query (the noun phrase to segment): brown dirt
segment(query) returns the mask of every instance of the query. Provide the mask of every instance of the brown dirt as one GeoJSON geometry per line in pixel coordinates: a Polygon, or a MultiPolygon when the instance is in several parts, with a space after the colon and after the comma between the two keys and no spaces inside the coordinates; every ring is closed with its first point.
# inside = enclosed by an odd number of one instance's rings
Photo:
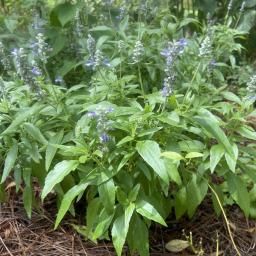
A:
{"type": "MultiPolygon", "coordinates": [[[[0,206],[0,256],[78,256],[83,255],[94,256],[109,256],[116,255],[112,244],[108,241],[101,242],[97,245],[89,241],[86,241],[70,227],[67,221],[63,223],[61,227],[55,231],[53,229],[54,218],[56,214],[56,208],[53,200],[47,202],[44,206],[45,210],[39,211],[33,211],[31,220],[28,219],[24,210],[21,199],[15,195],[11,195],[8,201],[0,206]]],[[[162,228],[158,226],[153,227],[150,234],[150,255],[183,256],[195,255],[189,250],[174,254],[165,250],[165,243],[173,239],[184,239],[184,233],[189,234],[191,231],[195,247],[199,247],[200,240],[202,240],[202,247],[205,252],[204,255],[211,256],[216,256],[216,239],[218,234],[219,248],[219,255],[232,256],[236,255],[228,234],[225,224],[221,216],[218,220],[214,214],[209,199],[204,202],[192,220],[184,219],[178,222],[170,220],[168,223],[169,228],[162,228]]],[[[253,220],[247,221],[241,212],[237,207],[231,207],[227,212],[236,244],[240,251],[242,256],[256,256],[256,221],[253,220]]],[[[128,255],[126,247],[123,255],[128,255]]]]}

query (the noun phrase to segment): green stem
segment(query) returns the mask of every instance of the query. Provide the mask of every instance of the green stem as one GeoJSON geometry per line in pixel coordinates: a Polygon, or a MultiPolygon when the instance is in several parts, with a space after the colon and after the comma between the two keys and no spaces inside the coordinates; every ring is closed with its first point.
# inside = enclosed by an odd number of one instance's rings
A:
{"type": "Polygon", "coordinates": [[[183,102],[183,104],[190,90],[195,79],[201,65],[201,61],[200,61],[195,71],[194,72],[193,76],[191,80],[187,90],[184,96],[183,102]]]}
{"type": "Polygon", "coordinates": [[[145,101],[145,93],[142,80],[141,73],[140,65],[138,63],[138,69],[139,81],[142,93],[144,99],[145,101]]]}

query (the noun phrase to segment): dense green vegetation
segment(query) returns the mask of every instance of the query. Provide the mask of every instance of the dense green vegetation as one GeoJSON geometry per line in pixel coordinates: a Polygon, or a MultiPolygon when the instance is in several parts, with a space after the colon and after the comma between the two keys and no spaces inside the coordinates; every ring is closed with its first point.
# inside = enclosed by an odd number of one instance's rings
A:
{"type": "Polygon", "coordinates": [[[56,219],[56,229],[67,212],[73,215],[85,212],[84,226],[74,226],[87,238],[93,241],[101,239],[111,239],[119,256],[123,247],[127,241],[131,253],[138,252],[141,256],[149,254],[148,229],[154,221],[166,227],[166,218],[173,215],[178,219],[185,215],[191,218],[206,196],[212,197],[213,209],[219,216],[222,212],[222,206],[237,204],[247,217],[256,218],[256,133],[254,129],[256,116],[253,104],[256,98],[256,76],[250,58],[255,48],[253,44],[256,1],[184,1],[179,5],[174,1],[127,0],[121,1],[13,1],[1,1],[1,24],[0,51],[1,59],[0,102],[0,127],[1,201],[5,200],[5,188],[9,181],[15,180],[17,192],[22,191],[25,210],[30,218],[32,208],[38,204],[33,184],[38,183],[42,189],[41,200],[54,191],[59,210],[56,219]],[[80,208],[76,210],[76,205],[79,201],[80,208]]]}

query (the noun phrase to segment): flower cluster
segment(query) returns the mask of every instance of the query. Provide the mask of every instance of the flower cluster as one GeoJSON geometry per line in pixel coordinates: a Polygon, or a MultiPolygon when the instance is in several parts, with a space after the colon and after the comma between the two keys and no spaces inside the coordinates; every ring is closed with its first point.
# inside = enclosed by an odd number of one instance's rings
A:
{"type": "Polygon", "coordinates": [[[29,73],[30,73],[29,70],[27,63],[27,57],[28,57],[26,52],[25,52],[24,48],[14,48],[11,53],[13,57],[15,66],[16,68],[17,73],[23,81],[27,82],[29,79],[30,78],[29,73]]]}
{"type": "Polygon", "coordinates": [[[240,13],[243,13],[246,5],[246,3],[247,2],[243,1],[239,10],[240,13]]]}
{"type": "Polygon", "coordinates": [[[119,9],[119,15],[118,15],[115,17],[119,20],[122,20],[124,17],[126,13],[126,9],[125,5],[122,5],[119,9]]]}
{"type": "Polygon", "coordinates": [[[77,8],[74,18],[75,22],[75,27],[74,31],[78,38],[82,38],[84,34],[84,27],[81,21],[80,12],[77,8]]]}
{"type": "Polygon", "coordinates": [[[2,42],[0,40],[0,61],[4,69],[5,70],[9,70],[11,69],[11,65],[9,59],[7,55],[6,50],[2,42]]]}
{"type": "Polygon", "coordinates": [[[135,64],[140,62],[145,50],[143,45],[141,41],[139,40],[137,40],[134,47],[132,54],[133,65],[134,64],[135,64]]]}
{"type": "Polygon", "coordinates": [[[53,49],[51,49],[46,41],[46,39],[43,33],[42,34],[41,32],[37,34],[35,38],[35,43],[34,41],[31,45],[32,51],[34,55],[35,58],[42,61],[42,63],[46,64],[49,57],[49,52],[53,49]]]}
{"type": "Polygon", "coordinates": [[[98,49],[96,49],[96,42],[94,38],[89,34],[88,36],[87,43],[87,49],[89,53],[89,58],[85,64],[86,67],[92,67],[93,70],[103,66],[106,67],[111,67],[111,65],[108,59],[104,57],[102,51],[98,49]]]}
{"type": "Polygon", "coordinates": [[[199,49],[199,57],[209,57],[211,55],[212,51],[212,41],[210,35],[206,35],[206,36],[203,41],[199,49]]]}
{"type": "Polygon", "coordinates": [[[118,50],[120,53],[125,47],[125,42],[123,40],[119,40],[117,44],[118,50]]]}
{"type": "Polygon", "coordinates": [[[233,6],[233,2],[235,1],[231,0],[230,0],[227,8],[229,13],[230,11],[231,10],[233,6]]]}
{"type": "Polygon", "coordinates": [[[108,108],[104,108],[100,107],[95,110],[96,111],[91,111],[87,113],[88,116],[96,121],[96,124],[97,132],[99,135],[99,139],[101,143],[106,143],[110,141],[111,139],[110,135],[108,133],[110,129],[111,131],[111,126],[112,122],[108,119],[108,114],[114,111],[114,110],[112,107],[108,108]]]}
{"type": "Polygon", "coordinates": [[[247,90],[249,94],[249,98],[252,99],[256,99],[256,75],[254,75],[250,77],[250,81],[247,84],[247,90]]]}
{"type": "Polygon", "coordinates": [[[45,26],[47,22],[41,18],[40,19],[40,15],[36,12],[34,15],[34,17],[32,25],[33,30],[37,33],[41,32],[43,31],[45,26]]]}
{"type": "Polygon", "coordinates": [[[112,6],[114,2],[114,0],[105,0],[103,1],[106,6],[112,6]]]}
{"type": "Polygon", "coordinates": [[[165,71],[166,77],[165,76],[162,92],[163,97],[167,97],[171,95],[173,91],[173,84],[175,80],[175,71],[174,69],[175,61],[178,57],[178,56],[182,55],[187,44],[187,40],[183,38],[179,40],[173,43],[174,42],[169,42],[167,48],[161,51],[161,55],[165,57],[166,59],[166,63],[164,71],[165,71]]]}
{"type": "Polygon", "coordinates": [[[38,78],[42,76],[42,72],[35,61],[33,60],[30,65],[28,61],[28,55],[25,50],[24,48],[14,48],[11,53],[13,57],[17,73],[20,77],[22,81],[23,81],[30,86],[31,90],[36,92],[39,96],[41,93],[40,87],[38,83],[38,78]]]}

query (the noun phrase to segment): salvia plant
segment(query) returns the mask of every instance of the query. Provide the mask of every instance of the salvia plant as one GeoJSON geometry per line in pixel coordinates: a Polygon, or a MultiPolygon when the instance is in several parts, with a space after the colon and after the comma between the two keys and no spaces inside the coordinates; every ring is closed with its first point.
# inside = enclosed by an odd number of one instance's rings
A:
{"type": "Polygon", "coordinates": [[[58,210],[55,225],[57,229],[67,212],[72,215],[85,215],[84,222],[72,226],[87,238],[95,242],[104,239],[111,239],[118,255],[122,254],[123,246],[127,244],[131,254],[149,255],[149,228],[156,223],[167,227],[167,218],[192,217],[205,197],[211,198],[213,211],[219,216],[225,207],[234,204],[238,205],[247,217],[256,218],[256,189],[255,184],[256,134],[252,120],[256,115],[253,105],[256,91],[253,65],[246,60],[245,40],[250,36],[248,26],[243,26],[247,5],[241,2],[240,17],[233,15],[232,9],[236,7],[232,0],[228,5],[228,16],[213,22],[185,16],[175,18],[170,11],[173,7],[164,1],[70,1],[38,7],[35,0],[28,10],[36,18],[28,19],[23,7],[20,11],[24,21],[11,26],[9,22],[1,23],[1,30],[7,32],[0,44],[1,69],[0,90],[0,153],[1,172],[0,199],[4,200],[5,185],[11,180],[15,181],[16,191],[22,193],[24,206],[30,218],[33,208],[38,209],[39,199],[34,186],[40,186],[40,198],[44,201],[51,193],[56,199],[58,210]]]}

